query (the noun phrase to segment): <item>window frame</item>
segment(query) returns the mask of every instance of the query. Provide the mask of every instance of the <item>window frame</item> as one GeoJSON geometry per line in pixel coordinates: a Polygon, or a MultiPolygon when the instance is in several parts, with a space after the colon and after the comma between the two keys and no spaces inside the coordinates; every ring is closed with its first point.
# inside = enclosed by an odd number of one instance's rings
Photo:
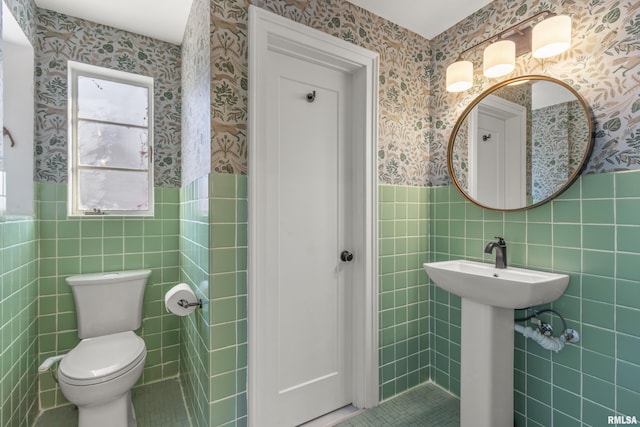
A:
{"type": "MultiPolygon", "coordinates": [[[[68,75],[68,167],[68,216],[104,215],[117,216],[154,216],[154,160],[153,156],[154,140],[154,79],[151,77],[73,61],[67,61],[68,75]],[[78,77],[96,78],[113,82],[146,88],[148,92],[148,116],[147,120],[148,150],[148,167],[147,171],[148,181],[148,210],[124,210],[88,211],[79,209],[79,168],[79,162],[78,139],[78,77]]],[[[128,170],[125,168],[112,168],[104,167],[105,170],[128,170]]],[[[124,123],[110,122],[104,121],[105,124],[125,125],[124,123]]]]}

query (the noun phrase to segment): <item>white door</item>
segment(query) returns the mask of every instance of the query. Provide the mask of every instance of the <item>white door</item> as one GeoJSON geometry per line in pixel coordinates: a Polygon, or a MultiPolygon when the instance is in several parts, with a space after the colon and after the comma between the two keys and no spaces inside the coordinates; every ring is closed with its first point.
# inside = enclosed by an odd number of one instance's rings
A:
{"type": "Polygon", "coordinates": [[[340,260],[342,250],[352,250],[351,225],[351,175],[349,97],[350,74],[324,65],[319,65],[271,51],[267,63],[267,98],[271,101],[267,115],[267,133],[263,141],[266,146],[266,241],[269,249],[265,259],[266,273],[259,285],[267,288],[266,297],[260,310],[263,336],[258,337],[264,357],[258,361],[258,374],[262,381],[259,388],[267,419],[258,420],[259,426],[294,426],[351,403],[351,325],[345,308],[350,306],[352,264],[340,260]]]}
{"type": "Polygon", "coordinates": [[[519,105],[495,96],[490,95],[472,111],[470,123],[469,158],[469,185],[470,195],[484,205],[499,208],[512,209],[526,205],[526,109],[519,105]]]}
{"type": "Polygon", "coordinates": [[[475,168],[476,190],[476,199],[485,205],[489,206],[504,207],[504,148],[505,126],[504,120],[479,112],[478,117],[477,159],[475,164],[483,166],[475,168]]]}

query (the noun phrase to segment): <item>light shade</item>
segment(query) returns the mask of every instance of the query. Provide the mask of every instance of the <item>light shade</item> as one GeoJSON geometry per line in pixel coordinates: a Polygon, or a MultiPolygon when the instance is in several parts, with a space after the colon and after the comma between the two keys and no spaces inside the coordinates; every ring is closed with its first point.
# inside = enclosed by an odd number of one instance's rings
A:
{"type": "Polygon", "coordinates": [[[561,53],[569,49],[571,45],[571,18],[566,15],[559,15],[544,20],[537,24],[532,31],[532,56],[535,58],[547,58],[561,53]]]}
{"type": "Polygon", "coordinates": [[[485,48],[483,56],[483,72],[485,76],[491,78],[500,77],[510,73],[515,69],[515,53],[516,47],[514,42],[509,40],[503,40],[491,44],[485,48]]]}
{"type": "Polygon", "coordinates": [[[469,61],[459,61],[453,63],[446,68],[446,90],[449,92],[460,92],[471,88],[473,84],[473,64],[469,61]]]}

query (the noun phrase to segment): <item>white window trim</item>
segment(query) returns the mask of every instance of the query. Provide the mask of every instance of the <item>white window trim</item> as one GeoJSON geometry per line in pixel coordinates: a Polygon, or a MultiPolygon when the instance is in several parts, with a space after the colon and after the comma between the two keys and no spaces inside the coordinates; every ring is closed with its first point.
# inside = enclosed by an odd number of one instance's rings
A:
{"type": "Polygon", "coordinates": [[[68,217],[75,217],[96,214],[78,209],[78,190],[77,167],[78,158],[77,119],[77,92],[78,76],[85,76],[94,77],[126,84],[148,88],[148,134],[149,140],[148,144],[149,150],[148,163],[148,181],[149,209],[136,211],[130,210],[111,210],[104,212],[99,212],[100,215],[119,216],[154,216],[154,163],[153,154],[154,136],[153,132],[154,124],[154,81],[152,77],[101,67],[73,61],[67,61],[68,71],[68,193],[68,217]]]}

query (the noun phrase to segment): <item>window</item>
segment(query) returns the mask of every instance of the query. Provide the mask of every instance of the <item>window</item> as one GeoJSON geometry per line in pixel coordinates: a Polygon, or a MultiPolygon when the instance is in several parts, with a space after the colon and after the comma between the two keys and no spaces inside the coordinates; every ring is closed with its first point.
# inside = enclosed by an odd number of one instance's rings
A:
{"type": "Polygon", "coordinates": [[[153,135],[153,79],[149,77],[68,61],[69,90],[69,215],[94,214],[153,215],[153,164],[152,157],[153,135]]]}

